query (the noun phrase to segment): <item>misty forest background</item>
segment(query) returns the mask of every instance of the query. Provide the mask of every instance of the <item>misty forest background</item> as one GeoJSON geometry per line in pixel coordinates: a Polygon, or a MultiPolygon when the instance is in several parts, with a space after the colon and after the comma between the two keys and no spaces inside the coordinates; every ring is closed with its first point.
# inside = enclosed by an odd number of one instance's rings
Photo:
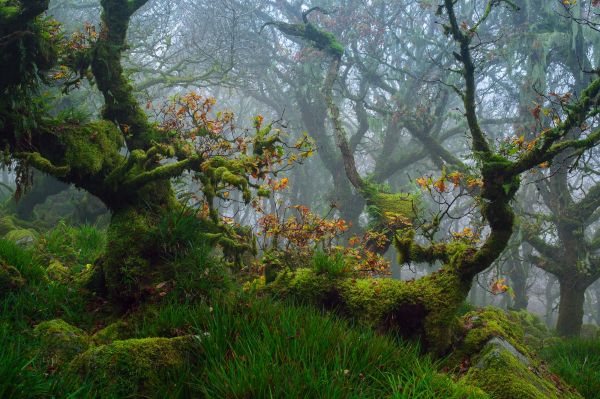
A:
{"type": "Polygon", "coordinates": [[[0,193],[0,397],[187,397],[600,398],[600,2],[595,0],[333,0],[311,1],[281,0],[0,0],[0,143],[2,150],[0,193]]]}

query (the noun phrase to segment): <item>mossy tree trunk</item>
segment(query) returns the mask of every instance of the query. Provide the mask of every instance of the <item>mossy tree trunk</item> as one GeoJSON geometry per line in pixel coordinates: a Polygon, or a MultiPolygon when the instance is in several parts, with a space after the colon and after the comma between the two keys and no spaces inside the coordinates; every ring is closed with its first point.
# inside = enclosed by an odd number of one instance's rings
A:
{"type": "MultiPolygon", "coordinates": [[[[572,129],[595,114],[597,102],[600,96],[600,78],[593,81],[569,110],[564,122],[546,132],[538,144],[513,161],[494,151],[479,123],[477,115],[476,66],[471,51],[475,46],[473,40],[478,40],[477,29],[487,18],[494,7],[503,2],[489,2],[481,19],[472,23],[462,23],[455,10],[456,1],[445,0],[443,6],[449,18],[443,29],[455,40],[459,49],[454,55],[464,82],[462,90],[457,89],[462,100],[471,139],[472,153],[478,161],[482,184],[478,202],[481,213],[489,228],[489,232],[481,244],[466,243],[461,241],[437,243],[424,246],[415,241],[415,232],[408,229],[397,234],[395,242],[401,262],[444,263],[439,272],[413,282],[405,282],[383,279],[379,281],[336,278],[332,282],[307,270],[282,274],[273,284],[271,289],[279,294],[315,300],[321,305],[332,304],[351,316],[368,320],[379,326],[396,329],[411,338],[410,331],[423,338],[428,349],[442,355],[449,347],[456,330],[456,312],[467,296],[474,277],[489,267],[507,247],[513,231],[514,217],[511,202],[520,185],[520,175],[542,163],[550,161],[569,148],[586,149],[593,147],[600,141],[600,131],[593,131],[584,139],[570,139],[568,135],[572,129]]],[[[339,111],[333,100],[332,85],[338,74],[343,52],[331,34],[317,30],[305,21],[305,25],[274,24],[284,33],[302,37],[310,42],[317,41],[313,35],[318,33],[319,48],[333,57],[323,88],[324,96],[333,121],[337,144],[341,152],[347,177],[351,183],[377,205],[376,199],[381,199],[381,193],[372,190],[357,172],[351,149],[347,141],[339,111]]]]}
{"type": "MultiPolygon", "coordinates": [[[[5,94],[0,100],[0,137],[2,146],[26,168],[32,167],[93,194],[103,202],[113,215],[108,234],[108,247],[105,255],[89,283],[96,288],[105,290],[116,301],[127,304],[140,298],[148,284],[161,280],[163,261],[154,231],[162,216],[179,208],[169,180],[189,170],[207,176],[211,184],[241,189],[245,200],[250,201],[249,178],[242,166],[224,158],[211,158],[188,149],[187,141],[169,140],[150,123],[132,94],[132,87],[124,75],[121,60],[130,18],[147,0],[102,0],[102,29],[92,48],[81,55],[82,65],[76,65],[83,77],[90,67],[95,81],[104,98],[103,120],[81,124],[53,118],[38,109],[26,107],[32,100],[43,74],[58,62],[57,52],[47,51],[43,59],[28,58],[29,54],[39,55],[43,46],[58,46],[62,44],[49,41],[48,22],[39,16],[48,8],[48,1],[23,0],[20,7],[8,14],[0,14],[0,37],[11,39],[0,43],[0,55],[9,50],[25,52],[24,62],[33,62],[36,67],[28,74],[21,73],[6,81],[0,80],[0,91],[5,94]],[[27,117],[35,121],[24,128],[18,112],[5,112],[10,103],[20,99],[27,117]],[[168,158],[175,162],[160,162],[168,158]]],[[[0,56],[0,69],[7,70],[24,68],[12,59],[0,56]]],[[[262,135],[261,148],[271,150],[279,138],[262,135]]],[[[247,161],[253,164],[260,156],[255,154],[247,161]]],[[[210,231],[215,241],[221,232],[210,231]]]]}

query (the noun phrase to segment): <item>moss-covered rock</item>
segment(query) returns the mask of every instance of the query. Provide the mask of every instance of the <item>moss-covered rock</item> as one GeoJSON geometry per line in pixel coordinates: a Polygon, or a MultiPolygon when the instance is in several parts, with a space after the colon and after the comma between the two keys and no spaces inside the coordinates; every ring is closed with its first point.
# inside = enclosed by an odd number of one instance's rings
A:
{"type": "Polygon", "coordinates": [[[509,311],[507,315],[512,322],[516,323],[523,329],[524,337],[524,341],[526,345],[536,350],[542,348],[546,339],[550,338],[552,335],[544,323],[536,315],[525,310],[521,310],[519,311],[509,311]]]}
{"type": "Polygon", "coordinates": [[[78,354],[83,352],[89,348],[90,344],[90,338],[80,329],[75,327],[60,319],[56,319],[40,323],[35,327],[34,333],[38,340],[39,344],[39,355],[43,363],[54,368],[59,367],[63,365],[72,359],[78,354]]]}
{"type": "Polygon", "coordinates": [[[188,367],[199,360],[202,352],[200,338],[193,336],[186,336],[173,338],[150,338],[115,341],[113,343],[92,348],[75,358],[69,366],[70,373],[94,385],[99,397],[154,397],[158,391],[163,392],[168,392],[175,388],[168,385],[177,380],[177,375],[183,368],[188,367]]]}
{"type": "Polygon", "coordinates": [[[532,349],[525,343],[526,331],[542,331],[529,313],[523,312],[505,312],[500,309],[486,308],[467,313],[461,320],[464,334],[455,344],[455,349],[445,361],[447,368],[456,373],[465,384],[470,384],[481,388],[493,398],[504,399],[579,398],[580,396],[557,377],[551,374],[537,357],[532,349]]]}
{"type": "Polygon", "coordinates": [[[0,261],[0,298],[5,294],[13,290],[19,289],[25,285],[25,279],[21,275],[18,269],[12,266],[6,264],[0,261]]]}
{"type": "Polygon", "coordinates": [[[96,344],[103,345],[111,343],[117,340],[123,340],[131,336],[131,326],[127,323],[123,321],[119,320],[96,332],[92,337],[92,339],[96,344]]]}
{"type": "Polygon", "coordinates": [[[21,245],[26,245],[31,244],[36,241],[37,233],[31,229],[15,229],[7,233],[4,237],[6,239],[14,242],[21,245]]]}
{"type": "Polygon", "coordinates": [[[576,392],[560,381],[557,377],[553,376],[543,367],[532,364],[526,356],[520,353],[506,341],[495,338],[489,342],[478,356],[474,359],[475,365],[471,367],[461,381],[481,388],[493,398],[502,399],[540,399],[563,398],[582,398],[576,392]]]}

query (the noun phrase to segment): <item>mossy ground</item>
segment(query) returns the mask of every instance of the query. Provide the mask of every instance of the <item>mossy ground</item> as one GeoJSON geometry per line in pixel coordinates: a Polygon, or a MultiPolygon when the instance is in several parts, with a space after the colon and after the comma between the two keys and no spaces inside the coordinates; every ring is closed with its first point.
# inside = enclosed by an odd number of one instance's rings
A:
{"type": "MultiPolygon", "coordinates": [[[[458,383],[438,372],[439,365],[430,357],[423,356],[415,345],[406,343],[394,336],[380,335],[369,328],[354,325],[312,307],[287,303],[238,289],[221,263],[210,257],[209,251],[199,249],[180,259],[186,266],[185,284],[168,283],[156,288],[155,298],[124,316],[102,299],[77,286],[77,276],[85,271],[84,263],[95,262],[98,252],[77,240],[78,235],[90,236],[90,232],[61,227],[67,236],[51,232],[43,235],[45,244],[25,248],[0,240],[0,258],[20,272],[24,279],[24,286],[1,299],[0,328],[0,397],[15,398],[75,397],[79,398],[146,397],[320,397],[342,398],[363,397],[483,398],[488,397],[476,388],[458,383]],[[195,266],[195,276],[188,275],[195,266]]],[[[96,240],[101,246],[106,240],[96,240]]]]}
{"type": "MultiPolygon", "coordinates": [[[[23,278],[23,285],[0,298],[0,346],[0,397],[18,398],[76,397],[81,398],[154,397],[212,397],[234,398],[253,397],[402,398],[509,398],[514,386],[505,388],[501,396],[482,370],[472,369],[465,373],[442,374],[443,362],[423,353],[418,344],[406,342],[398,334],[377,332],[367,320],[376,321],[391,304],[388,300],[399,288],[385,280],[373,282],[357,280],[339,292],[355,299],[349,306],[355,313],[367,309],[380,309],[361,321],[357,318],[344,320],[309,304],[277,299],[263,293],[264,280],[247,284],[242,290],[223,262],[211,255],[210,247],[194,247],[168,261],[175,263],[173,279],[157,285],[145,304],[123,315],[109,303],[77,285],[78,278],[87,271],[86,265],[97,261],[106,242],[105,233],[88,226],[74,228],[64,225],[41,236],[38,243],[26,248],[0,239],[0,260],[16,269],[23,278]],[[351,295],[365,291],[370,295],[351,295]]],[[[486,329],[465,338],[463,349],[475,352],[491,336],[501,332],[511,344],[528,354],[529,349],[522,344],[523,331],[538,325],[525,315],[498,316],[496,311],[486,310],[464,314],[463,321],[477,314],[486,320],[486,329]],[[524,329],[515,328],[516,320],[524,329]]],[[[311,271],[300,272],[288,287],[299,297],[327,296],[332,276],[311,271]]],[[[526,370],[516,367],[513,375],[526,370]]]]}

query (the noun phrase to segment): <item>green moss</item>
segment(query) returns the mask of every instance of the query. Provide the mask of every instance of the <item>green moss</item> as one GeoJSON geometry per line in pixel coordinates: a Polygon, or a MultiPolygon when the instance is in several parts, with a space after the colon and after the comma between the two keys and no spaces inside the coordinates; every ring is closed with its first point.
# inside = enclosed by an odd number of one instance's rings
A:
{"type": "Polygon", "coordinates": [[[175,377],[190,365],[200,360],[202,352],[200,338],[195,336],[186,336],[174,338],[150,338],[115,341],[110,344],[92,348],[78,356],[72,361],[69,367],[70,373],[87,382],[93,384],[100,397],[145,397],[154,396],[157,392],[176,391],[177,387],[173,386],[165,386],[167,379],[175,377]]]}
{"type": "Polygon", "coordinates": [[[503,310],[490,307],[474,311],[468,313],[461,318],[461,324],[465,332],[459,347],[447,360],[447,364],[458,364],[464,359],[469,358],[482,350],[489,340],[495,337],[500,337],[505,340],[513,346],[520,352],[528,355],[530,351],[523,343],[524,333],[522,328],[519,324],[510,321],[507,315],[503,310]]]}
{"type": "Polygon", "coordinates": [[[122,340],[131,337],[132,333],[130,325],[124,321],[119,320],[98,331],[91,337],[93,342],[99,345],[103,345],[112,343],[113,341],[122,340]]]}
{"type": "Polygon", "coordinates": [[[278,296],[286,297],[336,309],[342,314],[358,321],[381,329],[395,331],[408,338],[421,338],[424,346],[430,351],[439,354],[445,352],[449,346],[458,326],[455,311],[462,304],[467,286],[454,275],[446,272],[437,272],[416,281],[403,281],[386,278],[335,278],[317,273],[311,269],[299,269],[292,272],[282,272],[273,283],[267,286],[266,290],[278,296]]]}
{"type": "Polygon", "coordinates": [[[72,359],[78,354],[87,350],[90,345],[89,337],[80,329],[71,325],[60,319],[46,321],[41,323],[35,327],[34,333],[38,340],[39,346],[39,355],[43,363],[52,367],[60,367],[72,359]]]}
{"type": "Polygon", "coordinates": [[[103,171],[108,171],[115,167],[121,160],[119,152],[123,145],[122,135],[118,129],[112,122],[104,121],[97,121],[86,125],[64,126],[61,130],[60,139],[66,147],[64,161],[71,169],[77,173],[84,175],[93,175],[103,171]]]}
{"type": "Polygon", "coordinates": [[[151,278],[150,259],[153,259],[152,252],[158,253],[158,249],[153,239],[153,228],[158,222],[147,212],[132,208],[114,214],[109,227],[107,237],[108,244],[106,255],[102,263],[105,279],[109,293],[114,297],[124,299],[139,295],[139,291],[145,282],[151,278]]]}
{"type": "Polygon", "coordinates": [[[493,398],[502,399],[541,399],[564,398],[582,398],[577,393],[570,391],[568,387],[559,383],[559,387],[550,379],[548,373],[529,365],[525,364],[512,354],[508,350],[490,345],[490,347],[476,359],[476,363],[461,380],[465,383],[480,387],[493,398]]]}
{"type": "Polygon", "coordinates": [[[31,229],[17,229],[11,231],[4,236],[4,238],[13,242],[20,244],[29,244],[33,243],[36,239],[37,233],[31,229]]]}
{"type": "Polygon", "coordinates": [[[59,261],[57,260],[52,260],[46,270],[48,276],[51,280],[63,283],[68,283],[72,278],[70,270],[59,261]]]}
{"type": "Polygon", "coordinates": [[[530,347],[536,349],[543,348],[545,340],[551,337],[551,333],[543,322],[539,318],[538,316],[525,310],[521,310],[519,311],[509,311],[507,315],[510,320],[518,325],[523,329],[524,335],[524,342],[530,347]]]}

